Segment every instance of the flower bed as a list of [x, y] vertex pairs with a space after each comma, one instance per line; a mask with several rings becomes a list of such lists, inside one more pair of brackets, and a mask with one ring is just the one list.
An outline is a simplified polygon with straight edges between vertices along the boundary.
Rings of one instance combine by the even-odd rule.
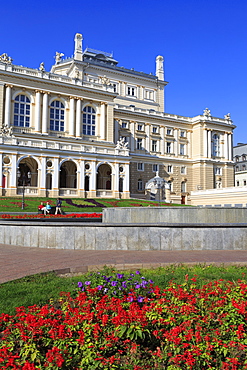
[[93, 218], [98, 219], [102, 218], [102, 214], [100, 213], [85, 213], [79, 214], [75, 213], [71, 213], [71, 214], [62, 215], [60, 214], [56, 215], [52, 215], [34, 214], [29, 215], [31, 214], [14, 215], [4, 214], [0, 215], [0, 218], [7, 219], [31, 219], [50, 218]]
[[78, 282], [80, 290], [74, 297], [67, 293], [62, 296], [60, 302], [51, 303], [41, 307], [35, 306], [18, 308], [15, 317], [4, 314], [0, 315], [0, 366], [1, 370], [14, 369], [28, 370], [59, 369], [87, 370], [96, 369], [123, 369], [128, 370], [165, 369], [169, 370], [188, 369], [202, 370], [211, 369], [234, 370], [247, 369], [247, 335], [246, 330], [247, 308], [247, 284], [241, 281], [234, 283], [219, 281], [207, 284], [199, 289], [196, 285], [194, 278], [181, 285], [170, 284], [163, 292], [157, 287], [152, 287], [152, 283], [141, 276], [136, 277], [119, 274], [108, 276], [95, 273], [84, 282]]

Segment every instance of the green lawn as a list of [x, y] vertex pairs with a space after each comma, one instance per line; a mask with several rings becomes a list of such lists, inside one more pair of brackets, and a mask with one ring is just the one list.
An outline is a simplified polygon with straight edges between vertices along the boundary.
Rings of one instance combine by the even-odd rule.
[[[77, 291], [77, 282], [90, 280], [90, 273], [78, 276], [68, 277], [61, 277], [51, 272], [52, 273], [34, 275], [17, 280], [5, 283], [0, 285], [0, 313], [15, 314], [15, 307], [24, 306], [30, 306], [35, 304], [40, 305], [47, 303], [51, 299], [56, 300], [62, 291], [69, 292]], [[188, 265], [172, 265], [164, 268], [141, 270], [141, 274], [147, 279], [152, 279], [155, 285], [159, 285], [160, 288], [166, 288], [170, 281], [179, 284], [183, 284], [186, 279], [189, 280], [195, 277], [198, 279], [196, 283], [199, 287], [211, 281], [221, 279], [229, 281], [236, 282], [240, 279], [247, 282], [247, 266], [223, 266], [219, 267], [212, 265], [208, 266], [204, 265], [186, 266]], [[115, 271], [105, 267], [105, 274], [115, 273], [120, 271]], [[127, 274], [131, 271], [123, 272]], [[192, 280], [191, 284], [195, 284]]]
[[[72, 199], [63, 197], [62, 207], [63, 211], [67, 213], [80, 212], [102, 212], [103, 207], [131, 207], [140, 206], [144, 207], [151, 206], [159, 206], [158, 202], [141, 200], [135, 199], [128, 199], [124, 200], [116, 199], [108, 198], [110, 199], [103, 199], [99, 198], [95, 199], [90, 199], [76, 198]], [[56, 198], [29, 197], [25, 197], [25, 208], [26, 209], [22, 210], [22, 201], [21, 197], [0, 197], [0, 213], [19, 212], [37, 212], [38, 206], [42, 201], [44, 204], [48, 201], [54, 207], [56, 203]], [[178, 204], [169, 204], [161, 201], [160, 205], [163, 206], [182, 206]]]

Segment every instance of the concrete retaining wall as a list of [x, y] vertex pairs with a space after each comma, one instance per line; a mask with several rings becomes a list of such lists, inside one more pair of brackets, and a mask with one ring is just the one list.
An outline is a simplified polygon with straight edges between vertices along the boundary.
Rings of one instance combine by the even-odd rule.
[[182, 207], [142, 207], [144, 208], [138, 207], [127, 208], [123, 207], [124, 208], [108, 208], [103, 210], [103, 223], [114, 223], [118, 224], [127, 223], [133, 223], [138, 224], [147, 223], [151, 224], [168, 223], [184, 223], [188, 224], [207, 223], [227, 223], [225, 224], [234, 223], [247, 223], [247, 208], [214, 208]]
[[224, 249], [247, 250], [247, 224], [195, 224], [165, 224], [161, 225], [139, 224], [98, 224], [73, 223], [59, 222], [43, 223], [18, 221], [5, 221], [0, 221], [0, 244], [7, 244], [31, 247], [94, 250], [201, 250], [203, 249], [220, 250]]

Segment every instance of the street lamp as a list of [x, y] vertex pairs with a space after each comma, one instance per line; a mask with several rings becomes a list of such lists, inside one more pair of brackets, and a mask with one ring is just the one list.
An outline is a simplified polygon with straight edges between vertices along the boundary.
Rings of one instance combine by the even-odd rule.
[[19, 180], [22, 180], [22, 210], [24, 210], [25, 206], [24, 200], [25, 194], [25, 187], [27, 184], [26, 180], [31, 178], [31, 173], [32, 172], [28, 171], [26, 176], [25, 172], [23, 172], [23, 175], [19, 169], [18, 168], [17, 175]]
[[164, 178], [163, 180], [160, 176], [159, 178], [158, 172], [156, 172], [156, 176], [154, 178], [153, 182], [154, 186], [158, 189], [158, 197], [159, 207], [160, 205], [160, 191], [164, 186]]

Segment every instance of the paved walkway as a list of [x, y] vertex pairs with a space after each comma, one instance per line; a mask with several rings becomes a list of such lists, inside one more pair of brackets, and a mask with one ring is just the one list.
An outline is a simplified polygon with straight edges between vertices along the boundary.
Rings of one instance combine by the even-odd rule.
[[0, 283], [2, 283], [20, 278], [25, 276], [43, 272], [56, 271], [60, 274], [85, 272], [97, 268], [101, 268], [105, 265], [113, 265], [120, 269], [129, 268], [135, 269], [145, 267], [151, 267], [164, 266], [168, 264], [179, 264], [183, 263], [190, 264], [197, 263], [208, 264], [212, 263], [219, 264], [247, 264], [247, 251], [220, 250], [186, 251], [139, 251], [111, 250], [103, 251], [81, 250], [71, 250], [51, 249], [23, 247], [0, 244]]

